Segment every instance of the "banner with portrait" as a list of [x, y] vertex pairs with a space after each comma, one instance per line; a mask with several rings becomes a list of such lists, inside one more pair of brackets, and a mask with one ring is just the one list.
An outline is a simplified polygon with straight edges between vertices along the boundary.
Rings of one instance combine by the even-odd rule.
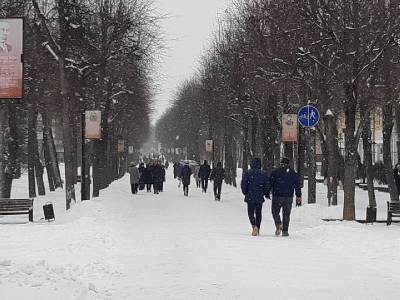
[[22, 60], [23, 48], [23, 18], [0, 18], [0, 98], [6, 99], [21, 98], [23, 97], [23, 64]]

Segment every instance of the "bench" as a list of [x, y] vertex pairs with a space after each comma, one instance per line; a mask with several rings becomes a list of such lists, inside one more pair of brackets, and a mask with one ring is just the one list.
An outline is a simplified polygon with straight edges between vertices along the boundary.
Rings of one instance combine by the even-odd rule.
[[0, 198], [0, 215], [13, 215], [28, 214], [30, 223], [31, 222], [33, 222], [33, 199], [18, 199], [4, 198]]
[[393, 216], [394, 217], [396, 217], [400, 218], [400, 201], [389, 202], [388, 200], [387, 205], [387, 225], [391, 225]]

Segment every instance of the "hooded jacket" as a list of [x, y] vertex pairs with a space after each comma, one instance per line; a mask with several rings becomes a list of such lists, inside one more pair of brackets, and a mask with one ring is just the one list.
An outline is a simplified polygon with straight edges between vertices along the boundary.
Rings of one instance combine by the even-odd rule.
[[241, 184], [241, 188], [242, 192], [245, 196], [245, 202], [250, 203], [262, 203], [265, 201], [264, 196], [268, 195], [269, 187], [269, 182], [267, 173], [261, 169], [261, 159], [254, 159], [251, 164], [251, 169], [246, 172], [242, 178]]

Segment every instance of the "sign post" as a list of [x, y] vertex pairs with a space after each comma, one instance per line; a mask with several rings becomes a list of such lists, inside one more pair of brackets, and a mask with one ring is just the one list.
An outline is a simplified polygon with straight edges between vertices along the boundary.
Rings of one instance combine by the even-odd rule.
[[299, 123], [307, 129], [308, 137], [308, 144], [309, 144], [307, 153], [308, 157], [308, 203], [316, 203], [316, 150], [316, 137], [315, 126], [319, 123], [320, 119], [320, 114], [317, 108], [311, 105], [306, 105], [300, 109], [298, 113]]

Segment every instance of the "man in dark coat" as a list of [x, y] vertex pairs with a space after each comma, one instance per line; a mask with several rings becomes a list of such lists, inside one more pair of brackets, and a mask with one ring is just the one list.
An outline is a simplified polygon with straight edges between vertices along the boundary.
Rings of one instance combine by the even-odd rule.
[[399, 199], [400, 191], [400, 162], [396, 164], [394, 170], [393, 169], [394, 175], [394, 179], [396, 184], [397, 190], [397, 194]]
[[163, 171], [161, 165], [159, 161], [157, 161], [153, 166], [152, 170], [153, 186], [154, 194], [159, 194], [159, 192], [161, 189], [161, 184], [163, 180]]
[[[289, 236], [288, 230], [289, 228], [290, 216], [292, 207], [294, 192], [295, 190], [296, 198], [296, 205], [300, 206], [302, 201], [301, 198], [301, 191], [299, 175], [290, 167], [290, 161], [286, 158], [282, 158], [280, 167], [276, 169], [271, 173], [270, 180], [270, 189], [272, 189], [272, 213], [276, 227], [275, 235]], [[283, 216], [283, 225], [280, 217], [280, 213], [281, 209]]]
[[245, 196], [245, 201], [248, 207], [248, 215], [250, 222], [253, 228], [252, 235], [255, 236], [259, 235], [259, 231], [262, 219], [262, 209], [264, 201], [265, 201], [264, 196], [268, 195], [269, 189], [269, 182], [267, 173], [261, 169], [261, 160], [258, 158], [254, 158], [251, 164], [251, 169], [249, 170], [243, 175], [241, 183], [241, 188], [242, 192]]
[[190, 183], [190, 177], [192, 173], [191, 169], [190, 169], [189, 165], [185, 164], [182, 169], [180, 176], [181, 180], [182, 180], [184, 195], [187, 196], [188, 196], [189, 187]]
[[207, 191], [208, 186], [208, 182], [211, 170], [210, 166], [208, 164], [207, 160], [204, 160], [204, 161], [203, 165], [200, 166], [199, 173], [199, 177], [201, 178], [202, 192], [206, 193]]
[[151, 186], [153, 183], [152, 173], [153, 167], [151, 164], [147, 164], [147, 166], [143, 171], [143, 176], [145, 185], [146, 183], [147, 192], [150, 192], [151, 190]]
[[166, 181], [166, 176], [165, 178], [166, 172], [165, 168], [162, 164], [161, 167], [161, 177], [160, 188], [160, 192], [164, 192], [163, 191], [164, 182]]
[[215, 199], [216, 201], [220, 201], [221, 195], [222, 183], [225, 177], [225, 171], [223, 167], [221, 162], [218, 162], [216, 167], [214, 168], [213, 169], [210, 176], [210, 180], [213, 180], [214, 182], [214, 193]]

